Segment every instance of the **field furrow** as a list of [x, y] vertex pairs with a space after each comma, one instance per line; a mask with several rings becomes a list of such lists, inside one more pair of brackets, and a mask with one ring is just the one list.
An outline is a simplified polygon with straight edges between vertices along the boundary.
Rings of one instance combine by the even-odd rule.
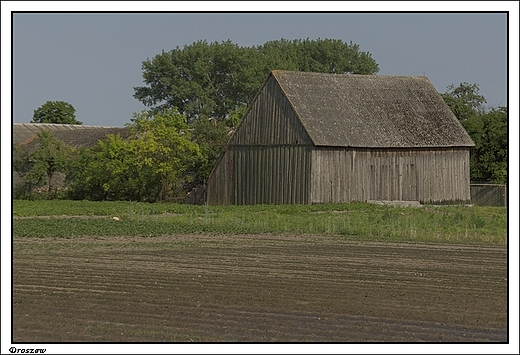
[[371, 342], [394, 341], [417, 342], [445, 341], [466, 342], [505, 342], [507, 338], [507, 263], [505, 247], [397, 243], [342, 242], [333, 238], [317, 236], [175, 236], [153, 238], [119, 237], [62, 239], [14, 238], [13, 279], [14, 342], [43, 341], [72, 342], [92, 341], [153, 342], [243, 342]]

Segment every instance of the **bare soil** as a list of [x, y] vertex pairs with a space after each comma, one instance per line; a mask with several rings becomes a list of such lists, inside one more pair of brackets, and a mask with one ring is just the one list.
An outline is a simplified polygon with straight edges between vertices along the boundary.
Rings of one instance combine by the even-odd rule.
[[314, 236], [230, 236], [173, 235], [161, 237], [85, 237], [70, 239], [38, 238], [13, 238], [13, 342], [335, 342], [507, 342], [507, 253], [505, 247], [433, 244], [347, 242], [334, 237]]

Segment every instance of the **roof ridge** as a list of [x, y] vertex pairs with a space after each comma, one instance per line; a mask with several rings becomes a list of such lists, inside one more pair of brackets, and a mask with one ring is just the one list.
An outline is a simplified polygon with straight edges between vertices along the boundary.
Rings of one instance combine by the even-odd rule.
[[330, 76], [346, 76], [355, 77], [378, 78], [425, 78], [429, 80], [427, 76], [423, 75], [396, 75], [374, 74], [365, 74], [343, 73], [336, 73], [316, 72], [306, 71], [284, 70], [280, 70], [271, 70], [271, 73], [276, 74], [288, 74], [307, 75]]

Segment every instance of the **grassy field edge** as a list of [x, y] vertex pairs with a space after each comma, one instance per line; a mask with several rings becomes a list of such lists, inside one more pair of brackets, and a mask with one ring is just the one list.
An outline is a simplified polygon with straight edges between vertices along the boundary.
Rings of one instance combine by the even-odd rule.
[[214, 234], [312, 234], [331, 235], [350, 240], [383, 241], [401, 242], [406, 241], [421, 242], [505, 245], [507, 236], [507, 210], [502, 207], [452, 206], [395, 207], [361, 203], [310, 205], [200, 206], [167, 203], [105, 202], [59, 200], [39, 201], [13, 200], [13, 234], [17, 237], [55, 237], [72, 238], [84, 235], [93, 236], [155, 236], [159, 235], [209, 233]]

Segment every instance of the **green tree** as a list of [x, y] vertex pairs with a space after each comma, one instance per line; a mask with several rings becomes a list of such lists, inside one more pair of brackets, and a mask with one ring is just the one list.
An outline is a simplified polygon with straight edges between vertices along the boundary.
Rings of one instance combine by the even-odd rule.
[[311, 39], [291, 41], [283, 39], [277, 41], [270, 41], [261, 46], [251, 47], [242, 47], [229, 41], [209, 43], [200, 41], [156, 55], [153, 59], [142, 62], [143, 78], [146, 86], [134, 87], [134, 97], [155, 113], [167, 108], [176, 108], [187, 117], [189, 123], [197, 118], [212, 117], [220, 121], [228, 120], [232, 113], [239, 111], [251, 101], [264, 82], [270, 69], [340, 73], [373, 74], [378, 72], [378, 66], [369, 53], [359, 51], [359, 45], [345, 43], [339, 40], [326, 39], [310, 40]]
[[101, 185], [108, 179], [102, 172], [102, 167], [103, 163], [97, 158], [94, 152], [95, 148], [82, 147], [75, 150], [66, 174], [65, 184], [68, 197], [75, 200], [82, 200], [86, 199], [93, 200], [107, 200], [106, 195]]
[[43, 185], [44, 181], [32, 181], [29, 175], [28, 175], [32, 168], [33, 164], [31, 160], [30, 154], [28, 149], [26, 145], [22, 144], [16, 144], [13, 148], [13, 158], [12, 162], [14, 171], [17, 172], [20, 178], [20, 182], [14, 186], [14, 198], [25, 198], [32, 199], [32, 188], [39, 185]]
[[462, 122], [474, 116], [485, 112], [484, 104], [486, 103], [486, 99], [479, 92], [480, 90], [478, 84], [470, 84], [465, 82], [456, 87], [452, 84], [447, 87], [447, 91], [443, 94], [441, 94], [444, 100], [451, 109], [457, 118]]
[[487, 181], [499, 183], [504, 183], [507, 179], [507, 108], [505, 107], [486, 109], [484, 105], [486, 102], [485, 96], [480, 95], [478, 84], [469, 84], [465, 82], [456, 87], [452, 84], [447, 87], [447, 91], [443, 94], [441, 94], [444, 100], [464, 127], [476, 145], [470, 150], [470, 173], [471, 180], [478, 181]]
[[500, 107], [483, 114], [476, 115], [464, 121], [463, 125], [475, 143], [475, 147], [471, 149], [470, 160], [471, 179], [477, 181], [489, 181], [497, 183], [505, 183], [507, 180], [507, 149], [508, 145], [507, 132], [507, 108]]
[[75, 119], [75, 108], [69, 103], [62, 101], [48, 101], [40, 107], [34, 111], [33, 120], [32, 118], [31, 123], [40, 123], [63, 124], [75, 124], [80, 125], [83, 123]]
[[146, 201], [151, 202], [174, 199], [182, 190], [183, 186], [189, 178], [187, 174], [202, 158], [199, 147], [191, 141], [191, 134], [185, 122], [184, 116], [173, 110], [168, 110], [155, 115], [144, 112], [136, 113], [128, 126], [132, 135], [127, 139], [123, 139], [118, 135], [109, 135], [106, 140], [99, 141], [97, 145], [87, 151], [82, 152], [70, 181], [71, 196], [75, 198], [82, 198], [98, 200], [123, 200]]
[[257, 49], [261, 55], [261, 63], [264, 63], [262, 82], [269, 70], [277, 69], [310, 72], [350, 74], [376, 74], [379, 70], [378, 65], [371, 57], [370, 52], [360, 52], [359, 45], [351, 43], [346, 43], [340, 40], [330, 39], [322, 39], [312, 40], [308, 39], [303, 40], [299, 39], [291, 41], [283, 39], [274, 41], [270, 41], [261, 46], [257, 47]]
[[155, 115], [150, 115], [144, 111], [138, 114], [134, 114], [133, 123], [130, 127], [131, 131], [139, 138], [131, 141], [133, 154], [140, 173], [143, 177], [143, 181], [155, 181], [149, 185], [150, 191], [146, 194], [160, 200], [171, 199], [179, 189], [191, 184], [192, 178], [189, 173], [203, 159], [199, 146], [191, 141], [191, 132], [185, 121], [185, 117], [176, 110], [171, 109]]
[[[203, 159], [200, 160], [194, 168], [194, 171], [189, 175], [193, 177], [191, 180], [193, 186], [187, 186], [187, 189], [199, 185], [204, 184], [207, 180], [220, 154], [224, 152], [232, 132], [231, 128], [224, 122], [218, 121], [214, 119], [197, 119], [192, 125], [192, 141], [199, 146]], [[233, 118], [230, 118], [231, 122], [227, 122], [233, 125]]]
[[30, 196], [33, 187], [47, 184], [48, 198], [52, 197], [52, 192], [54, 185], [54, 177], [56, 172], [66, 173], [71, 160], [72, 149], [64, 142], [56, 138], [52, 132], [46, 131], [42, 131], [37, 134], [37, 138], [34, 140], [35, 148], [30, 152], [26, 146], [20, 145], [15, 147], [13, 163], [15, 170], [18, 171], [25, 181], [25, 187]]

